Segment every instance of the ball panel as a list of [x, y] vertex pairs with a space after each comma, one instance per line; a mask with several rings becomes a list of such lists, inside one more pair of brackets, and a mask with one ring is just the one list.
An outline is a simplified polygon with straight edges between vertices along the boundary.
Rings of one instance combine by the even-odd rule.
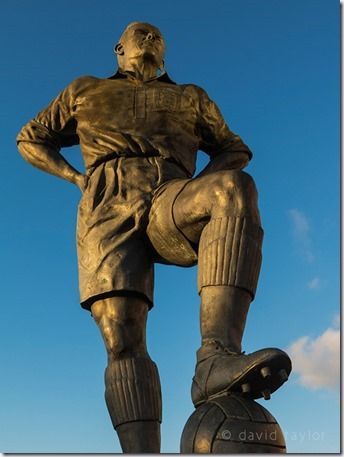
[[247, 413], [252, 421], [257, 422], [266, 422], [267, 420], [263, 410], [262, 409], [261, 405], [257, 403], [252, 400], [237, 395], [236, 397], [235, 395], [236, 400], [241, 403], [242, 407], [247, 411]]
[[226, 418], [221, 409], [214, 405], [213, 404], [213, 408], [209, 409], [203, 417], [202, 421], [199, 425], [196, 436], [194, 442], [194, 453], [211, 453], [212, 444], [216, 436], [218, 430]]
[[212, 400], [212, 404], [213, 403], [220, 407], [223, 412], [228, 416], [235, 418], [239, 420], [250, 420], [250, 416], [247, 411], [243, 406], [237, 399], [234, 395], [225, 395], [224, 396], [218, 397]]
[[184, 454], [189, 454], [194, 452], [193, 447], [194, 449], [194, 442], [197, 431], [200, 423], [201, 423], [204, 416], [209, 410], [213, 408], [213, 405], [209, 403], [205, 403], [198, 407], [189, 418], [183, 430], [181, 440], [181, 447], [180, 451]]
[[286, 453], [286, 448], [277, 446], [261, 445], [251, 444], [239, 442], [231, 442], [219, 440], [215, 440], [212, 450], [212, 453], [217, 454], [237, 454], [262, 453], [268, 453], [279, 454]]
[[238, 421], [229, 417], [222, 425], [221, 428], [218, 432], [216, 438], [223, 441], [228, 441], [245, 442], [249, 444], [280, 446], [285, 447], [285, 442], [280, 427], [275, 423], [266, 423], [247, 421]]

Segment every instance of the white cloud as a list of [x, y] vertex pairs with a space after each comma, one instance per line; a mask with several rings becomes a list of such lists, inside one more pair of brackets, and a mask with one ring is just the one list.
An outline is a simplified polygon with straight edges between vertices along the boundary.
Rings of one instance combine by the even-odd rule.
[[319, 289], [321, 284], [320, 278], [316, 277], [315, 277], [307, 284], [308, 288], [312, 290], [317, 289]]
[[302, 249], [303, 254], [309, 262], [314, 261], [314, 256], [312, 250], [312, 244], [310, 234], [310, 225], [309, 221], [305, 215], [300, 210], [296, 209], [289, 209], [288, 213], [292, 223], [293, 234], [296, 241]]
[[322, 389], [335, 389], [339, 386], [340, 368], [340, 333], [339, 329], [333, 328], [328, 328], [324, 333], [314, 339], [307, 336], [303, 336], [289, 346], [287, 350], [293, 362], [293, 370], [298, 376], [298, 383], [313, 390]]

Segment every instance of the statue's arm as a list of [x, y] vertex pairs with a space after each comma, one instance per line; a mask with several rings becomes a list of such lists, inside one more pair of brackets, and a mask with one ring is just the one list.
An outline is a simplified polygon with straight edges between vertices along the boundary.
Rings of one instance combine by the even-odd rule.
[[55, 149], [48, 144], [39, 144], [23, 141], [18, 141], [18, 147], [19, 151], [25, 160], [34, 166], [46, 172], [75, 184], [82, 190], [83, 192], [86, 184], [85, 180], [86, 180], [85, 176], [68, 163], [68, 161]]
[[200, 113], [198, 126], [201, 138], [200, 149], [206, 152], [210, 156], [210, 160], [208, 164], [200, 174], [201, 175], [216, 171], [232, 169], [242, 169], [247, 166], [252, 156], [252, 152], [239, 136], [230, 130], [217, 106], [208, 96], [205, 91], [200, 90], [199, 95], [199, 111]]
[[71, 146], [79, 143], [79, 139], [76, 132], [77, 122], [73, 115], [73, 106], [77, 89], [83, 84], [83, 79], [80, 78], [72, 83], [65, 89], [43, 110], [32, 120], [25, 125], [19, 133], [17, 137], [17, 143], [19, 151], [25, 160], [34, 166], [46, 172], [75, 184], [83, 191], [86, 183], [86, 177], [72, 166], [63, 156], [60, 152], [62, 147]]

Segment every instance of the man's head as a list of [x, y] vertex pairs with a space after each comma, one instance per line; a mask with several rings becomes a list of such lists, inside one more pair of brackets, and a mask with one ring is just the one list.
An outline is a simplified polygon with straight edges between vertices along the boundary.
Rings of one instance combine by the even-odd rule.
[[117, 55], [119, 68], [123, 70], [131, 70], [139, 62], [145, 61], [158, 69], [162, 69], [165, 49], [165, 44], [161, 33], [158, 28], [148, 23], [136, 22], [132, 22], [127, 26], [114, 50]]

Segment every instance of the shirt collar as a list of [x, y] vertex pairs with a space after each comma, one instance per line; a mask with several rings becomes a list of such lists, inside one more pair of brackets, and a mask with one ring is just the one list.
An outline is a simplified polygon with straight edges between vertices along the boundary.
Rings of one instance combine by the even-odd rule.
[[[147, 82], [155, 80], [159, 80], [158, 81], [172, 84], [176, 85], [176, 83], [172, 80], [170, 78], [165, 70], [164, 70], [162, 74], [152, 78], [149, 80], [145, 82]], [[107, 78], [108, 79], [125, 79], [128, 77], [128, 73], [124, 72], [123, 72], [118, 69], [116, 73], [113, 75]]]

